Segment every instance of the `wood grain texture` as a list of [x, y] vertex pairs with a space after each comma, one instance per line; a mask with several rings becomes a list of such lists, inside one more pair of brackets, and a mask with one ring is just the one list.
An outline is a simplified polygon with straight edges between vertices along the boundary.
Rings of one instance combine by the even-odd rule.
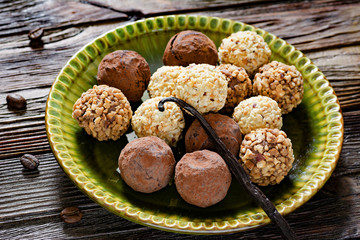
[[[141, 226], [123, 219], [103, 209], [81, 193], [65, 175], [58, 166], [52, 154], [43, 154], [38, 156], [41, 162], [38, 172], [31, 172], [23, 169], [18, 158], [12, 158], [2, 161], [0, 184], [3, 190], [0, 195], [0, 233], [1, 239], [37, 239], [40, 233], [42, 238], [54, 238], [61, 239], [68, 238], [101, 239], [105, 238], [136, 239], [147, 237], [153, 239], [220, 239], [219, 236], [194, 236], [169, 233]], [[360, 192], [360, 177], [338, 176], [340, 177], [332, 177], [322, 190], [310, 201], [298, 210], [286, 217], [290, 224], [299, 236], [307, 236], [311, 232], [311, 239], [339, 239], [359, 236], [358, 227], [359, 216], [355, 214], [360, 211], [359, 201], [355, 201]], [[272, 224], [259, 229], [220, 237], [224, 239], [280, 239], [276, 229]], [[61, 210], [69, 206], [78, 206], [84, 214], [83, 218], [78, 224], [66, 224], [62, 222], [59, 215]], [[329, 238], [329, 229], [331, 229], [331, 238]], [[353, 188], [347, 188], [348, 184]]]
[[190, 0], [185, 0], [181, 1], [175, 0], [150, 0], [146, 1], [140, 0], [124, 0], [120, 1], [114, 0], [87, 0], [88, 3], [97, 6], [122, 12], [127, 12], [141, 14], [145, 16], [152, 16], [156, 15], [180, 13], [190, 12], [198, 10], [210, 9], [214, 9], [218, 10], [222, 8], [229, 8], [239, 6], [245, 6], [249, 4], [254, 4], [264, 2], [264, 0], [200, 0], [196, 1]]
[[[140, 9], [145, 15], [150, 16], [161, 13], [170, 14], [181, 12], [202, 15], [216, 16], [242, 21], [264, 29], [286, 40], [302, 51], [321, 69], [336, 91], [343, 111], [345, 126], [345, 133], [343, 149], [337, 167], [332, 176], [319, 193], [303, 206], [286, 217], [301, 239], [360, 239], [360, 154], [359, 150], [360, 138], [360, 34], [360, 1], [335, 1], [327, 0], [305, 1], [224, 1], [220, 0], [184, 1], [180, 4], [174, 0], [128, 1], [102, 1], [113, 5], [101, 7], [81, 1], [18, 0], [16, 1], [1, 1], [0, 6], [0, 64], [3, 68], [0, 72], [0, 92], [0, 239], [176, 239], [280, 239], [275, 226], [270, 225], [246, 232], [223, 236], [194, 236], [169, 233], [148, 228], [123, 219], [103, 209], [78, 190], [60, 168], [51, 152], [46, 135], [44, 123], [45, 104], [50, 87], [62, 67], [73, 54], [89, 41], [107, 31], [125, 23], [131, 8]], [[69, 206], [78, 206], [85, 214], [79, 223], [71, 225], [63, 223], [59, 216], [61, 210]], [[17, 93], [22, 95], [29, 101], [26, 111], [14, 111], [7, 108], [5, 98], [8, 93]], [[36, 49], [30, 48], [27, 31], [38, 25], [45, 26], [44, 45]], [[23, 170], [18, 157], [25, 153], [32, 153], [40, 159], [39, 171], [32, 172]]]
[[93, 23], [104, 21], [119, 20], [123, 20], [128, 17], [126, 14], [112, 11], [104, 8], [100, 8], [92, 5], [82, 3], [78, 1], [72, 1], [62, 0], [58, 1], [52, 0], [36, 0], [32, 1], [20, 0], [15, 1], [2, 1], [0, 8], [0, 36], [5, 36], [17, 34], [26, 34], [31, 30], [38, 27], [41, 27], [45, 29], [50, 29], [69, 26], [80, 25], [86, 23], [86, 25]]

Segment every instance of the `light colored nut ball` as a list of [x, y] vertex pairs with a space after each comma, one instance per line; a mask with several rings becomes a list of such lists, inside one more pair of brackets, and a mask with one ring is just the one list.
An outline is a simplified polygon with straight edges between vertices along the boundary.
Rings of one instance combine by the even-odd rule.
[[175, 183], [178, 192], [185, 201], [189, 203], [203, 208], [208, 207], [217, 203], [224, 199], [231, 184], [231, 174], [225, 162], [220, 155], [214, 152], [205, 150], [185, 154], [177, 164], [175, 170]]
[[230, 64], [222, 64], [217, 67], [219, 71], [225, 75], [228, 82], [228, 86], [227, 97], [225, 105], [222, 110], [225, 112], [232, 112], [235, 107], [243, 100], [252, 95], [252, 83], [249, 77], [244, 68], [240, 67]]
[[73, 112], [72, 114], [73, 118], [77, 120], [80, 126], [84, 128], [87, 133], [100, 141], [109, 140], [109, 139], [116, 140], [120, 138], [127, 130], [130, 125], [130, 121], [132, 117], [132, 111], [129, 103], [126, 97], [119, 89], [107, 86], [108, 85], [94, 85], [92, 89], [87, 90], [75, 103], [73, 107]]
[[280, 183], [288, 173], [292, 167], [294, 158], [291, 140], [287, 137], [286, 133], [278, 129], [270, 129], [264, 128], [262, 129], [258, 129], [246, 135], [241, 145], [240, 156], [240, 160], [245, 170], [249, 175], [252, 181], [260, 186], [274, 185]]
[[301, 73], [293, 66], [289, 66], [280, 62], [274, 61], [270, 63], [265, 65], [259, 69], [259, 73], [255, 75], [253, 86], [253, 95], [262, 95], [270, 97], [276, 101], [281, 109], [283, 114], [289, 113], [290, 112], [301, 103], [303, 96], [304, 91], [303, 84], [303, 79]]
[[171, 148], [162, 140], [154, 136], [149, 137], [139, 138], [132, 141], [125, 146], [121, 152], [118, 161], [121, 177], [133, 190], [145, 193], [151, 193], [159, 190], [167, 186], [173, 175], [175, 167], [175, 160]]
[[265, 96], [255, 96], [240, 102], [238, 106], [234, 109], [233, 118], [239, 125], [242, 134], [246, 134], [250, 132], [259, 128], [276, 128], [280, 129], [282, 126], [282, 119], [281, 110], [278, 105], [277, 102], [270, 98]]
[[212, 112], [216, 112], [223, 108], [225, 104], [227, 95], [227, 81], [225, 76], [217, 70], [214, 66], [206, 64], [192, 64], [185, 68], [187, 69], [181, 72], [178, 77], [175, 92], [176, 97], [183, 100], [192, 106], [198, 111], [202, 114], [212, 111]]
[[174, 94], [178, 75], [186, 68], [179, 66], [164, 66], [160, 68], [152, 75], [147, 89], [151, 98], [158, 97], [166, 97], [175, 96], [175, 92]]
[[182, 132], [185, 126], [185, 122], [183, 114], [181, 110], [175, 103], [171, 102], [164, 103], [165, 111], [161, 112], [158, 108], [158, 104], [163, 97], [157, 97], [155, 98], [149, 99], [142, 103], [135, 112], [131, 123], [133, 129], [138, 137], [152, 136], [156, 136], [163, 140], [171, 146], [175, 147], [177, 143], [182, 137]]
[[271, 55], [271, 51], [264, 39], [260, 36], [254, 32], [248, 31], [240, 31], [230, 35], [229, 37], [223, 39], [221, 44], [218, 50], [220, 62], [223, 63], [229, 63], [244, 68], [250, 76], [253, 76], [256, 71], [264, 64], [268, 63]]

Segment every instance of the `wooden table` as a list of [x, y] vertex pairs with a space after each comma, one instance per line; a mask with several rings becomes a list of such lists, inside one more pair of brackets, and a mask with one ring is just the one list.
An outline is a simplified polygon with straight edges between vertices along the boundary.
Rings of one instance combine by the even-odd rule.
[[[195, 236], [175, 234], [152, 229], [125, 220], [105, 210], [77, 189], [59, 167], [48, 143], [44, 122], [45, 104], [50, 87], [62, 67], [73, 54], [92, 39], [109, 30], [134, 19], [151, 16], [180, 13], [217, 16], [242, 21], [259, 27], [284, 39], [302, 51], [321, 69], [336, 91], [342, 108], [345, 124], [345, 134], [343, 148], [337, 167], [329, 181], [312, 199], [297, 210], [285, 217], [301, 239], [349, 239], [360, 238], [360, 129], [360, 35], [360, 1], [335, 1], [331, 0], [301, 1], [268, 1], [254, 0], [232, 1], [218, 0], [182, 1], [170, 0], [76, 1], [19, 0], [15, 1], [0, 1], [0, 67], [0, 211], [0, 239], [62, 239], [66, 238], [101, 239], [109, 238], [130, 239], [147, 238], [158, 239], [216, 239], [220, 238], [239, 239], [277, 239], [281, 236], [272, 224], [253, 230], [225, 236]], [[80, 222], [72, 225], [64, 223], [58, 216], [62, 209], [69, 206], [78, 206], [84, 214]], [[28, 103], [26, 111], [14, 111], [8, 109], [5, 99], [9, 93], [17, 93], [23, 95]], [[38, 157], [41, 163], [38, 171], [24, 171], [18, 158], [25, 153], [30, 153]], [[30, 47], [27, 33], [38, 26], [45, 29], [42, 45]]]

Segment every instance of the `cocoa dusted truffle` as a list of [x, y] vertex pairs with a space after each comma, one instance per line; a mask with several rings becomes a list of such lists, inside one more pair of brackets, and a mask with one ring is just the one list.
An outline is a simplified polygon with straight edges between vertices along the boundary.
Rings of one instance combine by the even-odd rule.
[[175, 183], [178, 192], [186, 202], [203, 208], [208, 207], [217, 203], [224, 199], [231, 184], [231, 174], [225, 162], [218, 153], [205, 150], [185, 154], [177, 164], [175, 170]]
[[128, 100], [133, 102], [140, 101], [143, 94], [146, 89], [149, 82], [151, 74], [149, 65], [146, 61], [141, 55], [134, 51], [124, 50], [119, 50], [111, 53], [105, 56], [99, 64], [97, 76], [98, 84], [103, 84], [120, 89], [124, 93]]
[[94, 85], [92, 89], [87, 90], [75, 103], [73, 107], [73, 112], [72, 114], [73, 118], [77, 120], [80, 126], [84, 128], [87, 133], [100, 141], [109, 140], [109, 139], [116, 140], [120, 138], [127, 130], [130, 124], [130, 121], [132, 117], [132, 112], [130, 104], [125, 96], [119, 89], [103, 85], [98, 86]]
[[278, 184], [281, 182], [291, 169], [294, 158], [291, 140], [287, 137], [286, 133], [280, 130], [263, 128], [253, 131], [245, 136], [241, 146], [240, 155], [240, 160], [245, 170], [249, 175], [251, 180], [261, 186], [273, 185]]
[[[219, 114], [210, 113], [204, 116], [205, 119], [215, 131], [216, 133], [230, 151], [236, 156], [238, 155], [242, 138], [239, 126], [233, 119], [227, 116]], [[185, 142], [186, 152], [192, 152], [205, 149], [212, 150], [216, 150], [211, 139], [210, 139], [198, 120], [195, 120], [191, 125], [186, 133], [185, 138]]]
[[156, 137], [152, 136], [150, 137], [138, 138], [127, 144], [120, 154], [118, 161], [121, 177], [133, 190], [145, 193], [151, 193], [159, 190], [167, 186], [173, 175], [175, 164], [175, 160], [170, 147], [162, 140]]
[[170, 39], [166, 47], [163, 57], [163, 61], [164, 65], [173, 66], [187, 66], [192, 63], [200, 64], [205, 63], [212, 65], [216, 65], [218, 59], [218, 55], [216, 47], [213, 41], [204, 34], [200, 32], [189, 30], [183, 31], [176, 34]]
[[270, 63], [265, 65], [259, 69], [259, 73], [255, 75], [253, 86], [253, 94], [267, 96], [275, 100], [278, 104], [281, 109], [283, 114], [289, 113], [290, 112], [301, 103], [303, 96], [304, 91], [303, 84], [303, 79], [301, 73], [293, 66], [289, 66], [283, 63], [275, 61], [273, 61]]
[[217, 67], [219, 71], [225, 75], [228, 82], [228, 88], [226, 102], [224, 107], [222, 111], [227, 113], [231, 113], [234, 109], [240, 102], [248, 97], [252, 95], [252, 83], [249, 77], [244, 68], [240, 67], [230, 64], [222, 64]]

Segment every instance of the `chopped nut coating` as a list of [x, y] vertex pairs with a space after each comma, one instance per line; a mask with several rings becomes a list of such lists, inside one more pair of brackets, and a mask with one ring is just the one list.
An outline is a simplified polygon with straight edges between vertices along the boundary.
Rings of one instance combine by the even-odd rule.
[[241, 146], [240, 155], [240, 160], [245, 170], [250, 176], [251, 180], [261, 186], [274, 185], [280, 183], [288, 173], [292, 167], [294, 158], [291, 140], [287, 137], [286, 133], [278, 129], [271, 129], [263, 128], [251, 132], [245, 136]]
[[274, 61], [265, 65], [259, 69], [259, 73], [255, 75], [253, 86], [253, 94], [267, 96], [275, 100], [278, 104], [281, 109], [283, 114], [289, 113], [290, 112], [301, 103], [303, 96], [304, 91], [303, 84], [303, 79], [301, 73], [293, 66], [289, 66], [280, 62]]
[[72, 114], [73, 118], [77, 120], [80, 126], [84, 128], [87, 133], [100, 141], [109, 140], [109, 139], [116, 140], [120, 138], [127, 130], [130, 125], [130, 121], [132, 116], [132, 111], [129, 102], [123, 93], [118, 89], [104, 85], [94, 85], [93, 88], [86, 91], [81, 96], [75, 103], [73, 107], [73, 112]]

